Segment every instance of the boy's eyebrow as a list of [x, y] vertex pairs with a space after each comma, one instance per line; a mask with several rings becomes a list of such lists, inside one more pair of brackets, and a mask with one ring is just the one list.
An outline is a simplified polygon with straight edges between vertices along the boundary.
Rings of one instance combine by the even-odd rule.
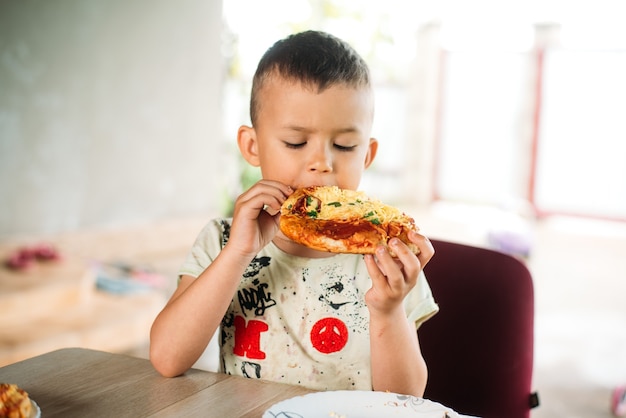
[[[316, 129], [312, 128], [305, 127], [297, 125], [285, 125], [282, 129], [308, 133], [316, 131]], [[359, 128], [352, 126], [348, 126], [346, 127], [333, 130], [333, 134], [354, 133], [359, 133]]]

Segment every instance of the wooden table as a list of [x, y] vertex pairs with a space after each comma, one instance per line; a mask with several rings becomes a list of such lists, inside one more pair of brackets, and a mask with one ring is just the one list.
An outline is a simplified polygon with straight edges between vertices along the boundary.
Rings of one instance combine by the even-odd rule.
[[165, 378], [159, 375], [148, 360], [81, 348], [68, 348], [51, 352], [0, 368], [0, 382], [17, 384], [26, 390], [41, 409], [43, 417], [143, 417], [147, 416], [164, 417], [261, 417], [264, 411], [276, 402], [313, 391], [303, 387], [280, 384], [192, 369], [181, 377]]

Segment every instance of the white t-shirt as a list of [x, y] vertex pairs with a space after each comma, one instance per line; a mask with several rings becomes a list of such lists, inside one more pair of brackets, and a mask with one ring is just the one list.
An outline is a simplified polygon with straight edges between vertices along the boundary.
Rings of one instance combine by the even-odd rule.
[[[362, 255], [339, 254], [326, 258], [311, 259], [291, 256], [270, 242], [250, 263], [222, 321], [220, 329], [220, 371], [230, 374], [300, 385], [319, 390], [371, 390], [370, 344], [369, 339], [369, 312], [363, 298], [372, 285]], [[200, 233], [187, 259], [181, 268], [180, 274], [198, 277], [215, 258], [228, 240], [231, 219], [217, 219], [210, 222]], [[415, 287], [405, 299], [406, 316], [418, 326], [438, 310], [425, 277], [421, 274]]]

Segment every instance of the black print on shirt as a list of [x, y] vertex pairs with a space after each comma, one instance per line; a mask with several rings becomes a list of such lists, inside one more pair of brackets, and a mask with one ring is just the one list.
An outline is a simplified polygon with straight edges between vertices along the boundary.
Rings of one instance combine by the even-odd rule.
[[319, 296], [318, 300], [325, 303], [335, 310], [337, 310], [341, 307], [348, 304], [357, 304], [353, 301], [333, 301], [335, 295], [340, 295], [344, 289], [344, 285], [340, 282], [336, 282], [335, 284], [326, 288], [325, 293]]
[[270, 264], [271, 258], [266, 256], [261, 257], [254, 257], [253, 259], [247, 267], [243, 275], [244, 278], [251, 278], [257, 276], [264, 267], [268, 267]]
[[222, 228], [222, 234], [221, 247], [224, 248], [224, 247], [228, 241], [230, 236], [230, 224], [226, 221], [228, 220], [221, 219], [220, 224]]
[[264, 315], [266, 309], [276, 305], [276, 301], [272, 299], [271, 292], [266, 294], [266, 290], [269, 284], [265, 283], [260, 283], [258, 279], [255, 279], [252, 283], [255, 287], [244, 289], [240, 289], [238, 292], [238, 300], [242, 311], [245, 317], [246, 315], [246, 311], [254, 311], [255, 316], [260, 316]]
[[250, 378], [254, 377], [256, 378], [260, 378], [261, 376], [261, 364], [245, 361], [243, 361], [242, 364], [241, 368], [242, 374], [244, 377]]
[[226, 342], [229, 338], [230, 336], [226, 331], [226, 329], [228, 329], [234, 326], [234, 320], [235, 316], [231, 313], [227, 313], [222, 319], [221, 324], [221, 337], [220, 346], [224, 346]]

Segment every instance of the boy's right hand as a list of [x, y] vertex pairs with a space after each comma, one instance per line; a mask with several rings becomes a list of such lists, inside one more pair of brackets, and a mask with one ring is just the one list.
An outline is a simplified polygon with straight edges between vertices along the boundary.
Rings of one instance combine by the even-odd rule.
[[242, 256], [249, 258], [253, 257], [274, 238], [279, 228], [279, 222], [281, 205], [293, 191], [291, 187], [276, 181], [266, 180], [260, 180], [236, 199], [235, 204], [231, 229], [228, 244], [232, 244], [232, 249], [240, 252]]

